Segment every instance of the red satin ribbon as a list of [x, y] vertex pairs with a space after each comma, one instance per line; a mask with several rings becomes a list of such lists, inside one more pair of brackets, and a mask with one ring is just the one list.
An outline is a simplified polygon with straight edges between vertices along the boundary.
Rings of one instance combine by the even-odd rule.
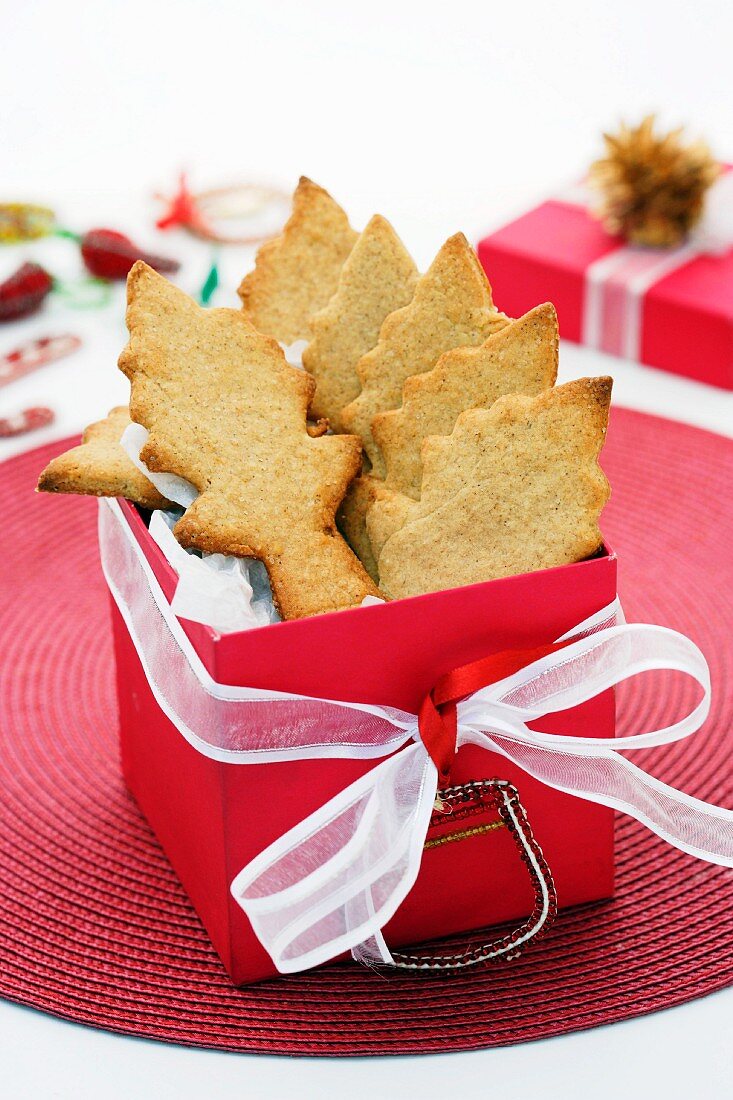
[[441, 677], [423, 701], [418, 714], [418, 723], [421, 740], [438, 770], [441, 784], [447, 782], [456, 752], [457, 726], [457, 703], [479, 690], [512, 675], [535, 661], [571, 643], [567, 642], [550, 644], [530, 649], [504, 650], [459, 667]]

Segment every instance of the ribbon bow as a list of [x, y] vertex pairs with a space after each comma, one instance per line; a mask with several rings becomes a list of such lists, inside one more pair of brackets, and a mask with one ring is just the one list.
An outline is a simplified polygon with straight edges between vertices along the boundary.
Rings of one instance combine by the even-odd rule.
[[[706, 804], [653, 778], [621, 755], [625, 751], [671, 743], [690, 735], [704, 722], [710, 707], [709, 670], [701, 652], [687, 637], [662, 627], [626, 624], [603, 628], [577, 640], [564, 639], [541, 651], [504, 653], [460, 668], [442, 679], [422, 706], [413, 743], [383, 762], [265, 850], [238, 875], [230, 888], [281, 972], [295, 971], [322, 963], [349, 949], [359, 958], [392, 961], [380, 932], [415, 882], [440, 774], [449, 768], [455, 747], [470, 743], [501, 754], [547, 785], [628, 813], [677, 848], [711, 862], [733, 867], [733, 812]], [[702, 687], [702, 697], [688, 715], [664, 729], [636, 733], [621, 740], [554, 735], [530, 729], [527, 723], [574, 706], [639, 673], [656, 669], [675, 669], [692, 677]], [[494, 683], [487, 682], [498, 670], [507, 673]], [[484, 684], [459, 700], [478, 681]], [[529, 663], [517, 669], [516, 665], [529, 656]]]
[[[697, 731], [710, 709], [710, 676], [705, 658], [694, 643], [674, 630], [642, 624], [614, 625], [617, 606], [606, 608], [541, 650], [504, 652], [456, 669], [438, 682], [416, 716], [384, 706], [340, 702], [218, 683], [210, 676], [176, 619], [118, 503], [104, 501], [100, 510], [100, 545], [105, 575], [159, 706], [185, 739], [201, 754], [232, 765], [331, 756], [381, 760], [379, 764], [264, 850], [237, 875], [230, 888], [280, 972], [294, 972], [323, 963], [350, 949], [357, 958], [392, 961], [380, 932], [408, 893], [417, 876], [439, 780], [462, 745], [472, 744], [502, 755], [549, 787], [628, 813], [676, 848], [712, 863], [733, 867], [733, 812], [703, 802], [662, 783], [625, 758], [623, 752], [675, 742]], [[614, 740], [542, 733], [529, 726], [550, 713], [568, 710], [639, 673], [657, 669], [676, 670], [691, 677], [702, 689], [701, 698], [686, 716], [664, 728]]]

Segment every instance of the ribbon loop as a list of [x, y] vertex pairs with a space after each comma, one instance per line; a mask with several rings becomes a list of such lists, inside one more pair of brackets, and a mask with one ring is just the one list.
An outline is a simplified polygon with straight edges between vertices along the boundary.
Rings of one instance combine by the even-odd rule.
[[455, 757], [457, 741], [457, 708], [455, 702], [447, 701], [439, 706], [435, 703], [434, 689], [424, 697], [418, 715], [418, 727], [421, 741], [437, 770], [439, 778], [442, 783], [447, 781]]

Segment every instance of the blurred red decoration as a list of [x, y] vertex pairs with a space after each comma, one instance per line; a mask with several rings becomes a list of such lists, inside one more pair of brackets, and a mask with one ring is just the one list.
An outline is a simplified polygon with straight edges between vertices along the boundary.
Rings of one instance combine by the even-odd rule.
[[0, 438], [8, 438], [29, 432], [51, 424], [55, 419], [55, 414], [50, 408], [38, 406], [29, 408], [7, 417], [0, 418]]
[[[280, 189], [254, 183], [244, 183], [197, 192], [190, 191], [185, 174], [180, 174], [177, 190], [172, 197], [155, 196], [167, 205], [166, 212], [155, 222], [158, 229], [182, 228], [202, 239], [224, 244], [254, 245], [268, 239], [277, 234], [289, 208], [290, 197]], [[226, 222], [250, 226], [253, 219], [269, 210], [271, 214], [279, 206], [283, 206], [283, 217], [269, 227], [243, 233], [236, 229], [227, 231]]]
[[72, 334], [64, 334], [34, 339], [26, 342], [7, 353], [0, 355], [0, 387], [8, 384], [39, 368], [66, 356], [78, 349], [82, 342], [80, 338]]
[[0, 285], [0, 321], [7, 321], [22, 318], [36, 311], [53, 288], [53, 279], [45, 269], [36, 263], [25, 263], [12, 275]]
[[177, 227], [182, 227], [197, 235], [211, 240], [212, 227], [199, 208], [196, 195], [191, 192], [188, 186], [186, 176], [182, 173], [179, 178], [178, 191], [169, 199], [159, 196], [168, 206], [168, 210], [156, 221], [156, 227], [161, 230]]
[[80, 242], [82, 257], [89, 272], [96, 277], [111, 280], [124, 280], [136, 260], [142, 260], [157, 271], [166, 274], [175, 274], [181, 266], [177, 261], [145, 252], [139, 248], [125, 235], [107, 228], [95, 228], [85, 233]]

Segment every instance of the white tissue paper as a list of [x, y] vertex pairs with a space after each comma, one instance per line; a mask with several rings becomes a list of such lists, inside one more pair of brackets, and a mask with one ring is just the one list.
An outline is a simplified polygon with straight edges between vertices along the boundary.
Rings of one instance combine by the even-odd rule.
[[[275, 606], [265, 566], [259, 560], [219, 554], [203, 554], [182, 548], [171, 531], [180, 516], [180, 512], [156, 511], [152, 513], [149, 529], [151, 535], [180, 578], [171, 605], [174, 615], [211, 626], [220, 633], [240, 631], [281, 621]], [[136, 466], [161, 493], [184, 509], [192, 504], [199, 493], [191, 483], [173, 474], [150, 472], [138, 456], [150, 433], [143, 426], [133, 423], [126, 429], [121, 441], [123, 448]]]
[[188, 508], [198, 496], [198, 492], [192, 484], [182, 478], [170, 473], [153, 473], [140, 460], [140, 453], [148, 438], [149, 434], [148, 430], [143, 426], [133, 422], [125, 430], [120, 441], [123, 448], [135, 466], [154, 486], [167, 499], [177, 504], [184, 509]]
[[180, 517], [180, 513], [160, 511], [152, 513], [149, 529], [151, 536], [180, 577], [171, 605], [175, 615], [197, 622], [205, 623], [221, 633], [244, 630], [279, 621], [279, 616], [275, 608], [266, 569], [262, 562], [254, 559], [234, 557], [216, 553], [200, 556], [181, 547], [172, 533], [172, 528]]
[[282, 345], [284, 354], [286, 359], [289, 364], [298, 368], [303, 369], [302, 356], [303, 351], [308, 345], [308, 341], [304, 340], [298, 340], [291, 344], [286, 346]]

